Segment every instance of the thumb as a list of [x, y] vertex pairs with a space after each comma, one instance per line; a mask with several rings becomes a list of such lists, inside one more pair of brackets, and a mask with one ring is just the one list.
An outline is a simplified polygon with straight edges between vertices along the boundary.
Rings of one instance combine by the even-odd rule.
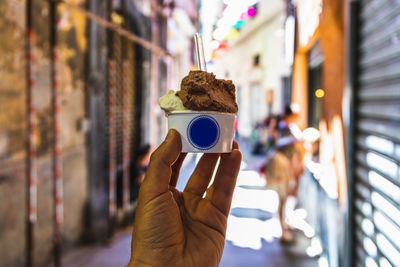
[[178, 158], [180, 154], [181, 150], [181, 140], [180, 135], [175, 129], [170, 129], [163, 143], [153, 152], [151, 156], [149, 165], [146, 173], [145, 178], [140, 190], [140, 197], [146, 202], [154, 198], [163, 193], [168, 192], [172, 172], [171, 167]]

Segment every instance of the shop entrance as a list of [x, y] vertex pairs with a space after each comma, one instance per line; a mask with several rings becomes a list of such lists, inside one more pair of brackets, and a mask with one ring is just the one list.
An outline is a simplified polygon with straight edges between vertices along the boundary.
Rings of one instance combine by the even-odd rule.
[[321, 119], [322, 115], [322, 100], [323, 96], [319, 93], [323, 92], [322, 83], [323, 57], [321, 47], [318, 41], [311, 49], [308, 55], [308, 126], [310, 127], [319, 128], [319, 123]]
[[309, 73], [308, 75], [309, 79], [308, 84], [308, 126], [313, 127], [319, 129], [319, 123], [321, 119], [322, 115], [322, 101], [321, 92], [323, 92], [322, 85], [322, 64], [320, 64], [315, 67], [309, 69]]

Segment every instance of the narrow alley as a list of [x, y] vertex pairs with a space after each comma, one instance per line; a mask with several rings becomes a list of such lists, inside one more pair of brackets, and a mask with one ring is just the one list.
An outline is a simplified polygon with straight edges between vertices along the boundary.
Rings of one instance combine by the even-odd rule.
[[[238, 140], [243, 155], [242, 168], [239, 175], [229, 218], [224, 252], [219, 267], [271, 266], [290, 267], [311, 267], [318, 266], [317, 259], [309, 257], [306, 253], [306, 248], [310, 245], [308, 240], [302, 233], [297, 233], [295, 244], [282, 245], [279, 241], [281, 231], [276, 214], [278, 198], [275, 191], [265, 189], [265, 180], [258, 175], [257, 171], [264, 162], [265, 156], [255, 156], [250, 153], [251, 148], [248, 142], [244, 140]], [[63, 260], [63, 265], [71, 267], [96, 267], [125, 266], [129, 260], [130, 254], [131, 228], [126, 228], [115, 236], [108, 244], [101, 246], [80, 247], [66, 254]], [[196, 164], [197, 154], [191, 154], [185, 161], [181, 171], [181, 176], [177, 186], [178, 190], [183, 190]]]
[[[0, 267], [125, 267], [131, 255], [131, 235], [136, 208], [141, 212], [136, 222], [139, 235], [134, 240], [134, 258], [154, 265], [173, 266], [179, 257], [189, 266], [218, 265], [222, 267], [400, 267], [400, 0], [16, 0], [0, 0]], [[173, 187], [178, 178], [175, 171], [167, 178], [169, 163], [174, 170], [183, 164], [176, 188], [183, 191], [196, 165], [197, 171], [187, 188], [188, 194], [164, 201], [169, 182]], [[164, 157], [150, 157], [165, 139], [168, 149], [161, 150]], [[219, 171], [212, 170], [218, 159], [221, 163]], [[234, 142], [234, 138], [239, 142], [242, 160]], [[222, 161], [214, 153], [226, 153]], [[138, 202], [139, 188], [144, 196]], [[201, 154], [206, 155], [199, 165]]]

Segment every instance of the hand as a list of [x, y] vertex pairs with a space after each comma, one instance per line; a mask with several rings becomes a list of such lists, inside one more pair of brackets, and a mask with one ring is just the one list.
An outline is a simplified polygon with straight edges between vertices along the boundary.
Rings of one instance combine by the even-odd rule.
[[207, 189], [220, 154], [204, 154], [200, 160], [182, 193], [175, 189], [179, 175], [179, 171], [186, 154], [181, 153], [181, 143], [179, 133], [174, 130], [170, 130], [165, 140], [157, 150], [152, 154], [148, 170], [140, 190], [132, 239], [132, 252], [129, 266], [218, 266], [224, 248], [227, 219], [230, 208], [233, 192], [240, 167], [241, 154], [235, 141], [232, 152], [221, 155], [221, 160], [213, 184]]

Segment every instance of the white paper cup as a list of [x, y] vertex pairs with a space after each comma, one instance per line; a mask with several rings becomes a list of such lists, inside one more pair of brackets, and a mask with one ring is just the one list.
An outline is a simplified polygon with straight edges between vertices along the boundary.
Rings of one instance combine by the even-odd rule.
[[182, 152], [207, 153], [226, 153], [231, 152], [234, 133], [234, 123], [236, 116], [235, 114], [204, 111], [205, 112], [197, 111], [175, 111], [168, 114], [168, 128], [177, 130], [180, 133], [182, 142]]

